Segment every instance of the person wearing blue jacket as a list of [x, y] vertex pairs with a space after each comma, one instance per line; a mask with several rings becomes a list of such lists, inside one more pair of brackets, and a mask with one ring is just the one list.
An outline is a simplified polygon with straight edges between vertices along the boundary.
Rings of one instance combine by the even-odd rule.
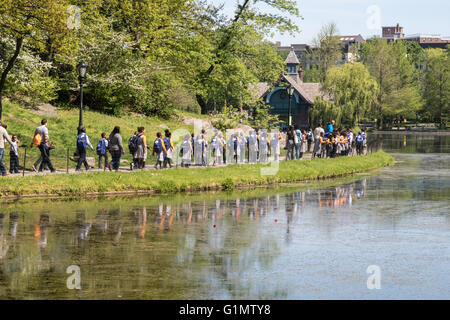
[[89, 146], [93, 151], [94, 149], [90, 142], [89, 138], [86, 133], [86, 128], [81, 128], [80, 131], [79, 135], [77, 137], [77, 149], [79, 156], [78, 162], [77, 164], [76, 171], [80, 171], [81, 169], [81, 165], [84, 164], [86, 171], [90, 168], [86, 160], [86, 147]]
[[168, 152], [165, 146], [164, 142], [162, 138], [162, 135], [159, 131], [156, 136], [156, 140], [154, 141], [152, 154], [155, 155], [156, 153], [156, 161], [155, 168], [156, 170], [158, 166], [158, 164], [160, 169], [162, 169], [162, 165], [164, 161], [164, 154]]
[[333, 133], [334, 129], [335, 121], [333, 120], [329, 123], [328, 123], [325, 131], [325, 135], [329, 135]]
[[107, 151], [108, 147], [108, 140], [106, 137], [106, 133], [102, 133], [101, 135], [101, 139], [98, 141], [97, 146], [97, 155], [99, 156], [98, 163], [98, 168], [101, 169], [102, 169], [102, 158], [104, 158], [105, 164], [105, 169], [108, 165], [108, 155]]

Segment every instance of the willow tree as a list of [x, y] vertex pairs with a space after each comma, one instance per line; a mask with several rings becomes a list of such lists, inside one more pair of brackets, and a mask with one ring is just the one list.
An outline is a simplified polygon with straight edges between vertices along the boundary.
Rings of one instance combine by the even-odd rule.
[[45, 51], [47, 42], [49, 38], [55, 39], [59, 46], [64, 46], [64, 40], [70, 31], [67, 25], [67, 20], [68, 16], [67, 9], [69, 6], [68, 0], [0, 0], [0, 32], [2, 36], [14, 39], [15, 44], [12, 52], [3, 52], [0, 57], [1, 76], [0, 79], [0, 120], [2, 117], [2, 96], [8, 75], [13, 68], [25, 43], [37, 51]]
[[379, 87], [375, 78], [371, 76], [367, 68], [361, 63], [348, 63], [340, 67], [335, 66], [329, 69], [327, 73], [326, 80], [323, 85], [323, 89], [333, 98], [334, 107], [339, 110], [336, 120], [338, 124], [345, 124], [353, 126], [359, 122], [361, 118], [374, 108], [378, 97]]

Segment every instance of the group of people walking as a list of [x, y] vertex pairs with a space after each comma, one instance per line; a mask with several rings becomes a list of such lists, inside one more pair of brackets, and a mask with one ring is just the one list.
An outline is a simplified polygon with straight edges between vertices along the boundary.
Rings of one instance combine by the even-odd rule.
[[328, 123], [325, 130], [323, 129], [320, 123], [313, 133], [314, 139], [314, 148], [312, 156], [320, 158], [334, 158], [340, 156], [354, 155], [355, 151], [358, 156], [364, 154], [367, 147], [367, 135], [364, 129], [357, 133], [354, 133], [350, 127], [345, 130], [341, 128], [335, 129], [335, 121], [333, 120], [332, 122]]
[[[235, 163], [239, 164], [248, 163], [267, 163], [272, 154], [274, 162], [279, 160], [283, 137], [280, 132], [268, 133], [263, 130], [251, 130], [246, 137], [242, 131], [231, 134], [228, 140], [217, 130], [209, 140], [204, 129], [196, 137], [193, 133], [184, 136], [179, 148], [175, 149], [170, 130], [166, 129], [164, 133], [158, 132], [150, 147], [146, 135], [145, 128], [141, 126], [128, 141], [128, 149], [133, 158], [130, 166], [130, 170], [145, 169], [149, 151], [156, 157], [155, 169], [161, 169], [173, 166], [173, 157], [181, 158], [181, 167], [188, 167], [192, 165], [203, 166], [209, 165], [211, 158], [214, 166]], [[287, 152], [286, 160], [302, 159], [306, 152], [312, 152], [312, 157], [324, 158], [351, 155], [356, 151], [357, 155], [364, 154], [364, 149], [367, 145], [367, 136], [364, 130], [355, 135], [350, 128], [346, 130], [334, 128], [336, 122], [332, 121], [323, 129], [320, 123], [316, 129], [301, 130], [291, 125], [286, 134], [285, 148]], [[109, 135], [102, 133], [95, 148], [98, 158], [98, 168], [102, 170], [102, 164], [111, 171], [118, 171], [121, 163], [121, 158], [125, 152], [120, 127], [116, 126]], [[40, 156], [32, 166], [33, 171], [40, 172], [47, 169], [54, 173], [55, 169], [50, 159], [50, 151], [56, 147], [49, 144], [49, 134], [47, 126], [47, 120], [43, 119], [40, 126], [36, 128], [30, 148], [38, 147], [40, 151]], [[7, 170], [3, 163], [5, 144], [6, 140], [10, 146], [10, 173], [19, 173], [19, 142], [16, 135], [9, 136], [6, 124], [0, 123], [0, 175], [7, 175]], [[79, 130], [76, 141], [76, 171], [80, 171], [83, 164], [86, 170], [91, 169], [86, 158], [88, 148], [95, 150], [83, 126]], [[110, 162], [108, 152], [111, 156]]]

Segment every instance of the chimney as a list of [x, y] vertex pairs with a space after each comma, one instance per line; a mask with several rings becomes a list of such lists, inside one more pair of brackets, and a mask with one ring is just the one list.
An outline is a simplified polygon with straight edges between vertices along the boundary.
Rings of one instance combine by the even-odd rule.
[[276, 44], [276, 48], [277, 48], [281, 47], [281, 42], [280, 41], [276, 41], [276, 42], [275, 46]]
[[298, 72], [299, 76], [300, 83], [303, 83], [303, 71], [301, 67], [300, 67]]

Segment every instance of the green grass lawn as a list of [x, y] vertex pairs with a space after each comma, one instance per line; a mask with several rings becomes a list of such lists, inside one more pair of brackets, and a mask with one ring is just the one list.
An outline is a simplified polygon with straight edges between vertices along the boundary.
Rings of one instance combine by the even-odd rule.
[[366, 156], [344, 157], [329, 159], [322, 159], [287, 161], [280, 162], [277, 172], [271, 175], [262, 175], [260, 169], [269, 165], [231, 165], [226, 167], [159, 170], [154, 170], [134, 172], [95, 172], [83, 174], [62, 174], [26, 177], [12, 177], [0, 179], [0, 192], [1, 196], [14, 195], [34, 195], [51, 194], [63, 196], [80, 195], [86, 195], [90, 193], [119, 192], [128, 191], [146, 191], [160, 193], [173, 193], [177, 192], [222, 189], [233, 189], [237, 187], [318, 180], [316, 179], [339, 177], [391, 165], [394, 161], [393, 157], [381, 151]]
[[[67, 148], [72, 156], [76, 148], [76, 138], [78, 123], [79, 112], [77, 109], [69, 110], [57, 110], [58, 117], [50, 117], [38, 115], [31, 111], [16, 104], [4, 101], [3, 106], [3, 120], [8, 126], [8, 133], [11, 135], [17, 135], [21, 146], [20, 155], [20, 166], [23, 164], [24, 146], [28, 147], [27, 154], [27, 163], [26, 168], [30, 169], [32, 164], [40, 155], [38, 148], [34, 147], [30, 151], [29, 146], [32, 140], [35, 128], [40, 125], [41, 118], [47, 118], [50, 140], [56, 147], [51, 153], [51, 159], [56, 169], [65, 169], [67, 160]], [[130, 161], [132, 158], [128, 151], [127, 141], [134, 133], [138, 126], [145, 126], [149, 146], [152, 144], [157, 132], [164, 132], [163, 126], [169, 127], [172, 132], [178, 129], [185, 129], [191, 133], [194, 126], [187, 125], [175, 119], [171, 120], [164, 120], [152, 117], [142, 117], [127, 115], [119, 118], [92, 111], [85, 111], [83, 114], [83, 121], [92, 144], [95, 148], [102, 132], [105, 132], [108, 136], [116, 124], [121, 127], [121, 134], [124, 140], [124, 146], [126, 153], [122, 159]], [[9, 150], [5, 154], [5, 163], [9, 168]], [[88, 157], [96, 157], [96, 153], [88, 148]], [[178, 112], [178, 115], [183, 114], [196, 117], [198, 116], [194, 114], [184, 113]], [[70, 168], [74, 168], [76, 164], [70, 161]], [[153, 157], [149, 156], [149, 161], [153, 163]]]

